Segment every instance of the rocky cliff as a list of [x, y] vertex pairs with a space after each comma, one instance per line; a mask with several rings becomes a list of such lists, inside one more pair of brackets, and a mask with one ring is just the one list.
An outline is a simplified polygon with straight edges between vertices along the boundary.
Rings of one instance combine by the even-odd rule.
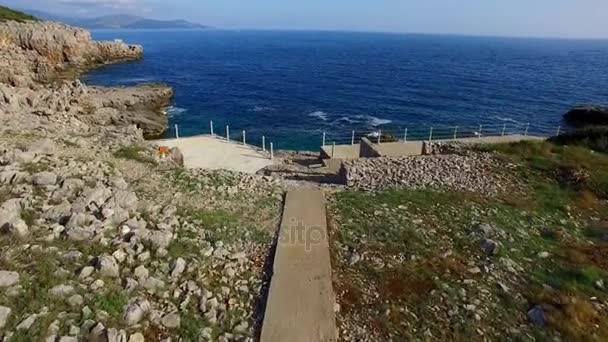
[[168, 86], [150, 84], [133, 87], [106, 87], [88, 86], [77, 80], [63, 78], [99, 64], [141, 57], [141, 49], [118, 42], [100, 43], [92, 41], [87, 31], [49, 23], [0, 23], [0, 210], [0, 341], [102, 341], [113, 342], [140, 341], [252, 341], [261, 318], [258, 308], [267, 284], [264, 268], [278, 223], [283, 196], [283, 186], [270, 178], [229, 172], [183, 169], [175, 150], [164, 153], [152, 142], [143, 141], [144, 135], [159, 135], [167, 125], [162, 109], [169, 101], [172, 91]]
[[167, 119], [161, 108], [169, 104], [172, 94], [171, 88], [160, 84], [118, 88], [88, 87], [79, 81], [65, 80], [65, 75], [77, 76], [80, 72], [104, 64], [141, 58], [143, 54], [142, 46], [125, 44], [121, 41], [105, 42], [94, 41], [86, 30], [50, 22], [23, 22], [0, 22], [0, 118], [1, 130], [11, 129], [19, 131], [35, 129], [70, 134], [85, 132], [89, 134], [98, 131], [134, 125], [147, 137], [154, 137], [162, 134], [167, 126]]

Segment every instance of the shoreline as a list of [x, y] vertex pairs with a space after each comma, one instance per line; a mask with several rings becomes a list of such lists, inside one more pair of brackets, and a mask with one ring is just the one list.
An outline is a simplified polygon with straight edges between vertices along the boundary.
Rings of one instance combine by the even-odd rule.
[[53, 22], [35, 22], [19, 23], [10, 21], [0, 23], [1, 50], [0, 61], [4, 60], [0, 67], [5, 70], [0, 78], [0, 93], [3, 99], [0, 104], [5, 115], [1, 117], [4, 129], [22, 130], [43, 129], [72, 134], [86, 132], [110, 130], [123, 130], [132, 125], [141, 130], [140, 135], [146, 138], [160, 137], [168, 128], [168, 117], [162, 113], [162, 108], [170, 104], [173, 96], [173, 88], [161, 83], [110, 87], [88, 86], [79, 79], [85, 73], [105, 65], [143, 59], [143, 46], [126, 44], [121, 40], [100, 42], [92, 40], [89, 31]]

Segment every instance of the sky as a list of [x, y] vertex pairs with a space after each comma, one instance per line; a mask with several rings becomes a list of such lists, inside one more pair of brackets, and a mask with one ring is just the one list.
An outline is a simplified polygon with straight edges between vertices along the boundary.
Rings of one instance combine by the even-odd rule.
[[608, 14], [608, 0], [298, 0], [100, 0], [0, 0], [2, 4], [23, 9], [35, 9], [63, 15], [94, 16], [110, 14], [133, 14], [159, 19], [184, 19], [220, 28], [257, 29], [295, 29], [424, 33], [536, 37], [588, 38], [608, 38], [608, 26], [605, 19]]

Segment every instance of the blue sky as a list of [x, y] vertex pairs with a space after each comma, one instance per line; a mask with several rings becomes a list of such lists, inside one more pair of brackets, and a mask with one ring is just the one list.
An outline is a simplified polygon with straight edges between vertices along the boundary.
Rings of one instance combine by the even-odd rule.
[[302, 29], [373, 31], [513, 36], [585, 38], [608, 38], [608, 26], [605, 19], [608, 14], [608, 0], [300, 0], [100, 0], [0, 0], [0, 3], [19, 8], [31, 8], [61, 14], [88, 16], [119, 13], [133, 14], [162, 19], [182, 18], [197, 22], [222, 28]]

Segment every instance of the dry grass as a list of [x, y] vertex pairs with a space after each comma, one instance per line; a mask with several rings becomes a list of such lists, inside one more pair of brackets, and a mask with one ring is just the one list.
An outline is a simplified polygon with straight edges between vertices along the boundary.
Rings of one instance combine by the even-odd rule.
[[608, 271], [608, 243], [590, 244], [576, 244], [570, 243], [563, 246], [561, 250], [561, 254], [565, 261], [576, 266], [593, 266]]
[[579, 191], [575, 200], [575, 204], [578, 208], [583, 209], [592, 210], [596, 210], [601, 207], [601, 203], [596, 194], [588, 190]]
[[414, 304], [420, 303], [424, 301], [426, 296], [436, 287], [431, 277], [427, 274], [412, 272], [406, 269], [402, 269], [395, 271], [389, 271], [384, 274], [384, 278], [378, 283], [378, 292], [382, 298], [391, 298], [391, 300], [397, 300]]
[[547, 322], [549, 326], [560, 332], [566, 341], [604, 341], [608, 340], [608, 322], [602, 314], [596, 310], [593, 304], [588, 300], [579, 296], [571, 295], [554, 290], [543, 289], [530, 299], [531, 302], [542, 306], [546, 314]]

